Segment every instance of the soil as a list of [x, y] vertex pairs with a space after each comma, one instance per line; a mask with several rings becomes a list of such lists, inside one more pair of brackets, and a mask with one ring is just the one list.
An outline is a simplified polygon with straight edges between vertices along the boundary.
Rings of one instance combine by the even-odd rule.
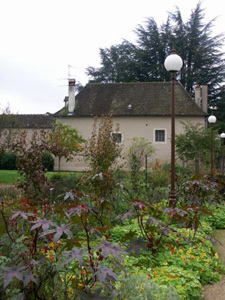
[[[203, 288], [203, 292], [204, 300], [225, 300], [225, 275], [224, 275], [221, 280], [221, 281], [216, 283], [205, 285]], [[219, 256], [224, 262], [225, 265], [225, 230], [215, 230], [215, 238], [219, 240], [222, 245], [221, 245], [218, 243], [217, 242], [215, 246]]]

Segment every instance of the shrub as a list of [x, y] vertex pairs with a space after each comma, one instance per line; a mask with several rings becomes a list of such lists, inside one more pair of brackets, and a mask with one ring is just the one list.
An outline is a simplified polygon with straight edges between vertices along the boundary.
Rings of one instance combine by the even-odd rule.
[[[143, 276], [134, 276], [130, 275], [132, 276], [124, 277], [119, 283], [119, 295], [117, 299], [138, 300], [143, 300], [147, 299], [152, 300], [178, 300], [179, 298], [177, 293], [174, 287], [168, 287], [164, 285], [159, 285], [149, 280], [147, 277]], [[129, 290], [129, 295], [128, 293]]]
[[78, 185], [81, 176], [74, 173], [69, 173], [71, 174], [65, 173], [56, 173], [52, 176], [51, 176], [50, 180], [53, 185], [53, 191], [52, 195], [55, 196], [57, 196], [68, 191], [68, 190], [72, 190], [76, 188]]
[[17, 169], [16, 164], [16, 162], [17, 158], [15, 154], [10, 152], [2, 152], [4, 153], [0, 153], [0, 169], [3, 170], [15, 170]]
[[135, 137], [135, 139], [134, 137], [130, 146], [125, 154], [127, 161], [128, 168], [130, 169], [130, 173], [132, 188], [133, 192], [137, 192], [138, 191], [138, 187], [140, 183], [140, 177], [139, 179], [140, 172], [143, 168], [145, 164], [146, 160], [147, 157], [151, 157], [153, 154], [155, 150], [151, 143], [143, 137], [139, 138]]
[[154, 188], [159, 187], [167, 187], [169, 185], [170, 181], [170, 176], [169, 172], [162, 170], [155, 170], [157, 171], [149, 172], [148, 175], [148, 182], [150, 186]]
[[48, 152], [46, 152], [43, 157], [42, 161], [43, 165], [44, 168], [48, 170], [46, 171], [53, 171], [54, 169], [54, 159], [52, 155]]
[[112, 113], [108, 114], [110, 115], [103, 116], [100, 118], [95, 118], [92, 134], [85, 148], [85, 153], [86, 159], [90, 166], [93, 173], [96, 174], [108, 171], [113, 165], [116, 161], [119, 156], [120, 156], [121, 150], [120, 144], [114, 138], [116, 134], [119, 134], [119, 127], [117, 123], [116, 128], [117, 129], [113, 130], [113, 124]]

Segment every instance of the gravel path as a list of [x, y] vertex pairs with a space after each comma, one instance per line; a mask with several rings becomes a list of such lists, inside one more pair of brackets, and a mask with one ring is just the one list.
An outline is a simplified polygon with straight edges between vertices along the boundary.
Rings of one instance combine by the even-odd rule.
[[[225, 300], [225, 276], [223, 276], [222, 280], [219, 282], [212, 284], [211, 284], [204, 286], [203, 297], [204, 295], [204, 300]], [[225, 262], [225, 230], [216, 230], [215, 233], [215, 237], [224, 245], [220, 245], [219, 243], [216, 244], [216, 248], [220, 258]]]

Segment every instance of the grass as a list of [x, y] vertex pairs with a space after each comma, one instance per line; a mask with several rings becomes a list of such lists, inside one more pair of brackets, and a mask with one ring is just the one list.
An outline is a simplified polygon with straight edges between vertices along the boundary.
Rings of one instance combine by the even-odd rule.
[[0, 170], [0, 183], [3, 183], [12, 184], [16, 183], [17, 179], [21, 177], [20, 176], [18, 172], [14, 170]]
[[[0, 184], [4, 183], [9, 184], [15, 184], [17, 180], [17, 179], [21, 177], [17, 170], [0, 170]], [[74, 173], [72, 172], [60, 172], [56, 171], [58, 172], [47, 172], [46, 177], [50, 179], [54, 176], [60, 174], [60, 176], [65, 177], [70, 175]]]

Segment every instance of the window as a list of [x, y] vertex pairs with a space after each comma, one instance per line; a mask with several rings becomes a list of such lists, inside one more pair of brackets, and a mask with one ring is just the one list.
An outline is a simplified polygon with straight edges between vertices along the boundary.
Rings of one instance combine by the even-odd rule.
[[156, 129], [155, 132], [155, 142], [164, 143], [166, 142], [166, 133], [164, 129]]
[[113, 132], [112, 135], [113, 142], [117, 144], [122, 143], [122, 133], [118, 132]]

